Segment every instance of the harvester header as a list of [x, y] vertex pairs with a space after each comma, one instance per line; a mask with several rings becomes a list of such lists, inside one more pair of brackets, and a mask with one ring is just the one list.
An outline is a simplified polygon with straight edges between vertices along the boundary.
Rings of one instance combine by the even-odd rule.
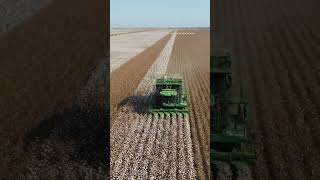
[[177, 75], [165, 75], [157, 79], [156, 80], [156, 85], [164, 85], [168, 84], [177, 85], [182, 85], [183, 81], [182, 77]]

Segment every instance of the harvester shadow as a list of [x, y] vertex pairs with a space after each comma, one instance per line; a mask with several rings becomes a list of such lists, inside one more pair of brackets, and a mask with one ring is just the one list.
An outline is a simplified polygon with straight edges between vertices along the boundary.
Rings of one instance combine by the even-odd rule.
[[[27, 149], [33, 142], [41, 140], [62, 141], [66, 146], [70, 146], [71, 141], [73, 153], [70, 155], [70, 159], [76, 162], [83, 162], [94, 168], [104, 167], [108, 164], [109, 154], [108, 141], [109, 137], [108, 128], [109, 130], [108, 123], [104, 117], [110, 116], [97, 105], [93, 105], [82, 107], [78, 105], [74, 105], [71, 109], [67, 109], [60, 113], [53, 113], [42, 121], [39, 125], [31, 130], [24, 138], [24, 148]], [[55, 147], [61, 149], [68, 148], [66, 147]]]
[[134, 113], [143, 114], [147, 114], [149, 113], [148, 109], [150, 104], [152, 100], [152, 95], [145, 96], [135, 95], [136, 96], [131, 96], [127, 97], [121, 101], [118, 105], [118, 108], [125, 107], [129, 107]]

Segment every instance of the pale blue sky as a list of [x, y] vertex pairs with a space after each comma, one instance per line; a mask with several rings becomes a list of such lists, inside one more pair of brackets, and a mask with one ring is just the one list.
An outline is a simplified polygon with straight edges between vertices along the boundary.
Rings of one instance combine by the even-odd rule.
[[112, 28], [121, 27], [210, 27], [210, 0], [110, 0], [110, 20]]

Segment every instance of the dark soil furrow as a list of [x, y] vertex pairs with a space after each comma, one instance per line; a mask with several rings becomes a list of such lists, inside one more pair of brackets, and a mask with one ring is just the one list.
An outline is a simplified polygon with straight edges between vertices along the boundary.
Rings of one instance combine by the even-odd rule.
[[[295, 92], [297, 99], [300, 103], [301, 106], [306, 106], [304, 105], [310, 104], [309, 108], [310, 107], [313, 107], [313, 112], [314, 110], [317, 115], [319, 115], [318, 108], [319, 110], [319, 103], [317, 94], [312, 91], [307, 89], [317, 88], [312, 85], [317, 83], [311, 80], [309, 74], [301, 68], [301, 66], [297, 65], [300, 63], [300, 59], [295, 52], [300, 47], [295, 47], [290, 44], [293, 44], [288, 42], [283, 39], [282, 43], [283, 42], [286, 42], [286, 47], [291, 50], [291, 61], [287, 61], [288, 65], [292, 64], [292, 65], [289, 70], [294, 70], [297, 72], [293, 72], [289, 75], [296, 77], [291, 77], [292, 82], [294, 85], [293, 89]], [[311, 131], [315, 131], [310, 135], [314, 136], [313, 138], [319, 149], [320, 136], [316, 136], [316, 134], [320, 133], [319, 131], [319, 127], [317, 126], [318, 122], [316, 120], [314, 115], [310, 116], [312, 114], [305, 114], [306, 118], [306, 122], [311, 130]], [[287, 29], [287, 33], [283, 33], [282, 37], [286, 37], [288, 40], [289, 38], [295, 35], [292, 35], [286, 34], [291, 31], [291, 29]], [[282, 58], [286, 60], [287, 58], [283, 56]]]
[[[305, 172], [306, 168], [302, 165], [299, 165], [301, 162], [300, 158], [297, 163], [297, 155], [302, 153], [299, 147], [298, 142], [296, 142], [294, 138], [299, 138], [296, 131], [299, 130], [289, 121], [294, 118], [290, 112], [290, 108], [279, 101], [284, 100], [290, 99], [290, 95], [285, 94], [288, 89], [284, 87], [282, 79], [276, 77], [284, 77], [279, 74], [280, 71], [278, 65], [280, 65], [273, 60], [276, 59], [281, 59], [281, 52], [275, 53], [275, 51], [267, 47], [267, 53], [271, 55], [270, 60], [273, 69], [276, 75], [273, 79], [277, 81], [280, 97], [276, 98], [280, 106], [280, 107], [274, 109], [285, 109], [279, 112], [285, 117], [277, 121], [281, 122], [278, 126], [281, 132], [279, 137], [285, 142], [295, 142], [288, 145], [282, 145], [281, 149], [287, 149], [283, 155], [287, 159], [286, 162], [288, 168], [289, 175], [295, 174], [295, 176], [289, 179], [297, 178], [298, 174], [303, 177], [303, 173], [296, 170], [299, 168], [294, 166], [298, 165], [304, 170]], [[268, 42], [270, 36], [265, 32], [262, 41]], [[268, 25], [270, 26], [270, 22]]]
[[254, 118], [250, 127], [256, 143], [257, 160], [254, 170], [254, 179], [319, 179], [320, 154], [320, 128], [319, 124], [320, 110], [320, 74], [319, 61], [320, 39], [319, 35], [320, 25], [318, 20], [319, 12], [316, 7], [320, 5], [319, 1], [311, 0], [301, 1], [295, 0], [291, 1], [287, 0], [278, 1], [274, 0], [255, 1], [251, 0], [235, 1], [227, 0], [222, 2], [218, 0], [215, 4], [223, 10], [215, 12], [216, 23], [214, 29], [214, 48], [230, 48], [234, 54], [233, 69], [234, 75], [239, 76], [234, 78], [235, 83], [233, 85], [243, 87], [245, 95], [249, 100]]
[[[242, 45], [247, 48], [242, 51], [243, 56], [240, 55], [239, 54], [239, 58], [244, 57], [241, 62], [243, 69], [247, 69], [248, 75], [248, 79], [250, 83], [248, 83], [249, 87], [248, 88], [250, 96], [247, 96], [251, 102], [253, 114], [252, 118], [254, 131], [253, 131], [256, 143], [257, 150], [257, 164], [254, 170], [260, 177], [267, 179], [275, 179], [275, 173], [272, 169], [273, 165], [272, 166], [271, 162], [273, 158], [272, 151], [267, 147], [272, 147], [272, 143], [270, 137], [271, 137], [268, 132], [264, 131], [263, 125], [260, 121], [259, 117], [266, 117], [260, 113], [264, 113], [262, 107], [262, 98], [260, 95], [261, 89], [258, 88], [261, 81], [258, 76], [257, 71], [254, 66], [254, 62], [258, 60], [255, 53], [245, 53], [254, 51], [255, 44], [249, 39], [250, 35], [247, 23], [249, 18], [245, 16], [245, 12], [240, 5], [240, 14], [242, 15], [238, 16], [244, 19], [244, 20], [239, 28], [239, 32], [243, 37]], [[255, 6], [250, 8], [259, 8], [256, 3]]]

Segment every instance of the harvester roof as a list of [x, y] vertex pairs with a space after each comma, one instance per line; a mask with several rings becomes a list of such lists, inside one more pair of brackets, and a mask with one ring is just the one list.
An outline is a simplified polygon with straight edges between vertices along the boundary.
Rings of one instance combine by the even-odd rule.
[[178, 95], [177, 94], [177, 91], [172, 89], [162, 89], [162, 92], [161, 90], [160, 95], [169, 97], [174, 96]]

